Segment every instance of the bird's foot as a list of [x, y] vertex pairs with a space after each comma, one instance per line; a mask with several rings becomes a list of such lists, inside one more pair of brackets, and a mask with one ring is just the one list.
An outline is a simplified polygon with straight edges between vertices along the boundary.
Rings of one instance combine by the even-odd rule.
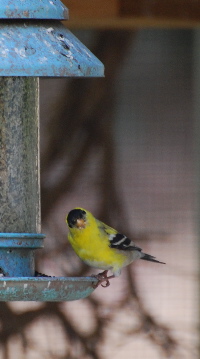
[[[108, 287], [110, 284], [109, 279], [111, 279], [115, 277], [114, 275], [110, 276], [107, 276], [108, 270], [107, 270], [103, 271], [103, 272], [93, 276], [99, 281], [95, 284], [93, 284], [93, 287], [96, 288], [100, 285], [103, 287]], [[106, 282], [104, 286], [102, 283], [104, 282]]]

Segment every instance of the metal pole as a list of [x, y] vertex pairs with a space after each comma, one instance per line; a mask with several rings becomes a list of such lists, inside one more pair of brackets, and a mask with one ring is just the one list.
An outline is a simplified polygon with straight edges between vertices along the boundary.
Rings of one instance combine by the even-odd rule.
[[39, 233], [41, 224], [40, 211], [39, 169], [39, 80], [35, 77], [0, 77], [0, 205], [0, 232], [20, 232]]

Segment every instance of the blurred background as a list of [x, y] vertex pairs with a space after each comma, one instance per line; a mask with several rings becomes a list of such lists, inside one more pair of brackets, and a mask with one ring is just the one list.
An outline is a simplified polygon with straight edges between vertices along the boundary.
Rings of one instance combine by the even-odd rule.
[[127, 235], [148, 253], [165, 262], [166, 266], [142, 261], [136, 262], [124, 270], [121, 276], [113, 280], [108, 288], [98, 287], [90, 297], [80, 301], [61, 303], [14, 302], [1, 304], [0, 359], [20, 358], [91, 359], [109, 359], [111, 355], [117, 359], [151, 359], [169, 358], [198, 359], [199, 336], [198, 241], [198, 199], [199, 195], [198, 180], [199, 142], [198, 137], [200, 109], [199, 104], [200, 82], [200, 33], [196, 26], [200, 17], [200, 5], [196, 2], [175, 7], [177, 1], [164, 3], [161, 10], [158, 1], [149, 2], [111, 1], [109, 5], [98, 0], [95, 6], [89, 0], [75, 1], [64, 1], [70, 10], [71, 20], [65, 24], [105, 64], [105, 78], [65, 79], [40, 79], [42, 232], [46, 234], [45, 248], [37, 253], [37, 269], [44, 274], [56, 276], [80, 276], [93, 274], [98, 271], [85, 266], [73, 252], [67, 240], [66, 214], [74, 207], [79, 206], [93, 212], [95, 216]]

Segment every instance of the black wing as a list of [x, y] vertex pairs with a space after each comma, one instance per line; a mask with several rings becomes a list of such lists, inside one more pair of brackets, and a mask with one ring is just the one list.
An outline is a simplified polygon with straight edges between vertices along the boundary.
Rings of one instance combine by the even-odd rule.
[[[116, 249], [126, 251], [137, 251], [141, 252], [141, 256], [140, 259], [158, 263], [165, 264], [166, 263], [158, 261], [155, 257], [145, 253], [143, 253], [141, 248], [136, 246], [135, 245], [129, 238], [124, 235], [120, 233], [119, 233], [112, 228], [103, 223], [99, 221], [98, 220], [98, 225], [99, 229], [108, 235], [109, 243], [110, 241], [109, 246]], [[114, 231], [115, 233], [112, 232]]]
[[131, 251], [136, 250], [141, 251], [141, 248], [138, 247], [134, 245], [134, 244], [129, 238], [124, 235], [120, 233], [115, 233], [117, 234], [110, 234], [109, 237], [110, 243], [110, 247], [113, 248], [121, 250], [126, 250]]
[[102, 222], [101, 222], [97, 220], [99, 230], [102, 231], [107, 234], [109, 242], [109, 246], [112, 248], [118, 249], [119, 250], [132, 251], [137, 250], [141, 252], [143, 250], [135, 245], [130, 239], [123, 234], [119, 233], [112, 228]]

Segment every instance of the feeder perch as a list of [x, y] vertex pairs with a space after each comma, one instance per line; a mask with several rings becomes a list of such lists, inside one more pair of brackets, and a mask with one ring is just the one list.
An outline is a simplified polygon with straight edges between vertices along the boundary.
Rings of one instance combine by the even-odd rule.
[[86, 297], [94, 291], [93, 284], [97, 280], [91, 277], [80, 277], [76, 278], [35, 276], [35, 265], [34, 256], [37, 249], [42, 248], [45, 235], [41, 234], [39, 165], [40, 160], [39, 151], [39, 77], [101, 77], [105, 74], [103, 64], [59, 21], [68, 19], [68, 9], [58, 0], [1, 0], [0, 7], [0, 143], [0, 214], [1, 218], [0, 227], [0, 301], [59, 301], [74, 300]]

